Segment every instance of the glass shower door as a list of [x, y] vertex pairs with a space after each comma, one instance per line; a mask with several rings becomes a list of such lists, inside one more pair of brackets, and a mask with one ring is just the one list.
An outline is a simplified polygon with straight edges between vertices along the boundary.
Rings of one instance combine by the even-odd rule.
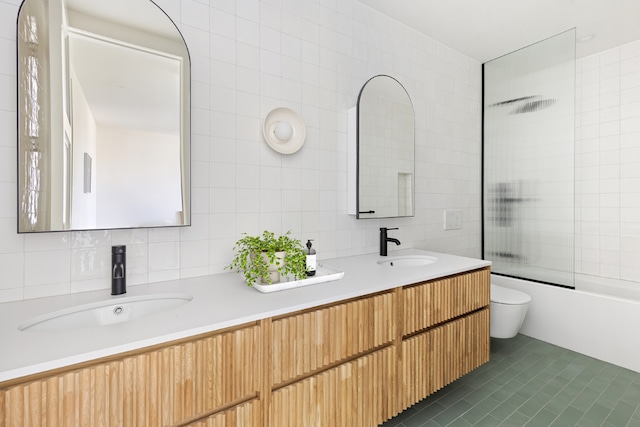
[[571, 30], [483, 64], [483, 257], [492, 261], [493, 273], [570, 287], [574, 286], [574, 166], [575, 74], [575, 30]]

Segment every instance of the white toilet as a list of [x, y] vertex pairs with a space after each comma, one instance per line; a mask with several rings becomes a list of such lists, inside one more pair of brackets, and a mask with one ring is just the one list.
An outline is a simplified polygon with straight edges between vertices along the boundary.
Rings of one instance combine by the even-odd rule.
[[491, 284], [490, 293], [490, 336], [494, 338], [511, 338], [516, 336], [520, 329], [525, 318], [531, 299], [529, 295], [523, 292]]

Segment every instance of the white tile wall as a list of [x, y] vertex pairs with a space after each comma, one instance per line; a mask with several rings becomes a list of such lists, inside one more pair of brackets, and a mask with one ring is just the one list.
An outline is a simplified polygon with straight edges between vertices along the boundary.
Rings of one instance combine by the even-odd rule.
[[634, 282], [640, 282], [640, 184], [640, 41], [636, 41], [577, 61], [576, 119], [576, 273]]
[[[193, 226], [185, 228], [122, 230], [105, 232], [16, 235], [15, 128], [15, 24], [19, 0], [0, 0], [0, 301], [109, 288], [110, 245], [127, 244], [129, 284], [134, 284], [219, 273], [231, 261], [233, 244], [244, 232], [256, 234], [267, 228], [277, 232], [291, 231], [301, 239], [313, 239], [320, 259], [378, 251], [378, 227], [395, 225], [403, 247], [417, 247], [471, 256], [480, 256], [480, 64], [367, 8], [355, 0], [327, 1], [301, 0], [164, 0], [156, 1], [178, 25], [189, 46], [192, 62]], [[375, 74], [390, 74], [402, 81], [416, 106], [416, 217], [394, 220], [356, 220], [346, 214], [346, 154], [347, 110], [354, 105], [361, 86]], [[285, 157], [270, 150], [261, 137], [261, 121], [272, 108], [283, 106], [296, 110], [307, 125], [307, 141], [300, 152]], [[463, 209], [463, 230], [443, 231], [442, 210]], [[639, 124], [629, 120], [629, 128]]]

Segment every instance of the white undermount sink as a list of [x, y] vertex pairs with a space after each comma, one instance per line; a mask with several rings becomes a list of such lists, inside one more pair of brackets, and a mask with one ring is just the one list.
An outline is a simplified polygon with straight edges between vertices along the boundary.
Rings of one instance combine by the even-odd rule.
[[382, 266], [395, 267], [413, 267], [424, 266], [435, 263], [437, 260], [437, 258], [429, 256], [423, 255], [405, 255], [401, 256], [391, 257], [377, 261], [378, 264]]
[[178, 307], [191, 301], [193, 297], [188, 294], [155, 294], [111, 299], [80, 305], [34, 317], [18, 326], [19, 331], [52, 331], [95, 327], [135, 320]]

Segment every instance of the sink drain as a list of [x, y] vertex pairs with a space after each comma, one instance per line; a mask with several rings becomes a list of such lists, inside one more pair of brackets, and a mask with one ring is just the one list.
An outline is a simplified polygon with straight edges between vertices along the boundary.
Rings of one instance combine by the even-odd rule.
[[124, 311], [124, 307], [120, 306], [118, 306], [113, 309], [113, 313], [116, 315], [119, 315], [123, 313]]

